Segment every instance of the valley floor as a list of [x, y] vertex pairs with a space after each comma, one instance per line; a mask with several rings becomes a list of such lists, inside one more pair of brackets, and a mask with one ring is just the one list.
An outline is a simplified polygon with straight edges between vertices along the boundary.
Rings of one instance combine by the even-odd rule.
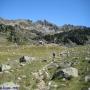
[[[0, 65], [6, 65], [10, 66], [10, 69], [8, 70], [4, 70], [0, 72], [0, 85], [4, 84], [2, 83], [11, 82], [16, 83], [20, 86], [20, 90], [88, 90], [89, 87], [90, 89], [90, 78], [88, 83], [88, 81], [85, 81], [85, 76], [89, 75], [90, 77], [90, 45], [80, 46], [73, 47], [69, 48], [64, 46], [54, 45], [38, 45], [40, 46], [32, 45], [19, 45], [21, 46], [13, 45], [0, 45]], [[35, 75], [46, 66], [52, 62], [53, 56], [53, 51], [55, 54], [54, 62], [57, 64], [61, 63], [65, 61], [72, 62], [76, 62], [76, 64], [72, 66], [75, 68], [77, 68], [78, 72], [78, 77], [74, 77], [70, 80], [58, 79], [51, 80], [50, 78], [42, 80], [37, 79], [37, 78]], [[21, 63], [19, 61], [20, 57], [21, 57], [24, 56], [30, 57], [30, 61], [29, 62]], [[47, 71], [49, 74], [49, 77], [53, 73], [54, 75], [54, 73], [57, 68], [56, 67], [52, 69], [52, 73], [49, 72], [49, 70]], [[39, 87], [41, 87], [47, 88], [45, 89]], [[48, 85], [50, 84], [51, 86]]]

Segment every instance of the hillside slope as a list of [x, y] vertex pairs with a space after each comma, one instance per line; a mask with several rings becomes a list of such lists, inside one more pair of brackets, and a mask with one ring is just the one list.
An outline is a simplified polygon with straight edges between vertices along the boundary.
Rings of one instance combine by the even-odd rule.
[[76, 26], [68, 24], [66, 24], [62, 26], [58, 26], [52, 23], [47, 21], [48, 20], [42, 20], [44, 21], [39, 20], [35, 22], [32, 22], [32, 20], [20, 19], [16, 20], [12, 20], [0, 19], [0, 35], [1, 33], [0, 37], [4, 38], [3, 37], [3, 35], [5, 36], [7, 41], [19, 44], [30, 44], [37, 43], [41, 40], [48, 43], [65, 44], [75, 44], [80, 45], [89, 44], [90, 42], [90, 27], [80, 26]]

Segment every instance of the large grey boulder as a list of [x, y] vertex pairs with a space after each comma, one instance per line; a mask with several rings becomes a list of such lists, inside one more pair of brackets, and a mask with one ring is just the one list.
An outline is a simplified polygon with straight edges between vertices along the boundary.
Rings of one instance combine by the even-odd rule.
[[73, 77], [78, 77], [78, 69], [71, 67], [66, 67], [68, 68], [64, 68], [56, 71], [53, 75], [51, 79], [59, 78], [58, 79], [64, 78], [68, 80], [70, 80], [72, 76]]
[[65, 72], [63, 73], [74, 77], [78, 77], [78, 69], [71, 67], [66, 68], [62, 69], [62, 71]]

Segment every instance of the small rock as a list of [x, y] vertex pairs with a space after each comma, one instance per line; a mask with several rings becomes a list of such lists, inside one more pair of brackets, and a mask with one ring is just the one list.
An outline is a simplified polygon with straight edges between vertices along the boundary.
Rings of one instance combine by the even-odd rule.
[[14, 72], [13, 68], [11, 71], [10, 69], [10, 72]]
[[11, 66], [3, 64], [0, 66], [0, 71], [4, 71], [12, 69], [11, 68]]
[[32, 62], [30, 61], [35, 60], [35, 58], [34, 57], [26, 56], [22, 56], [19, 60], [20, 63]]
[[21, 63], [20, 66], [25, 66], [26, 64], [25, 63]]
[[85, 82], [90, 82], [90, 75], [86, 75], [88, 76], [85, 76]]
[[[20, 85], [16, 84], [12, 82], [6, 82], [0, 85], [0, 90], [15, 90], [19, 90]], [[9, 89], [7, 89], [7, 88], [8, 88]]]
[[21, 80], [21, 78], [19, 77], [16, 79]]

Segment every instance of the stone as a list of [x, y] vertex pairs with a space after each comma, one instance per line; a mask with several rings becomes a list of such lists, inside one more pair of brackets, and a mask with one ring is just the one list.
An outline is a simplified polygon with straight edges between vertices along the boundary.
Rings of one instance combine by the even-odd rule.
[[10, 61], [10, 58], [6, 59], [9, 61]]
[[22, 78], [20, 77], [16, 78], [19, 80], [22, 80]]
[[10, 70], [11, 68], [11, 66], [4, 64], [1, 65], [2, 71]]
[[0, 90], [19, 90], [20, 85], [16, 84], [12, 82], [6, 82], [0, 85]]
[[40, 45], [44, 45], [46, 43], [44, 41], [40, 40], [39, 43]]
[[21, 63], [20, 66], [25, 66], [27, 64]]
[[64, 73], [74, 77], [78, 77], [78, 69], [71, 67], [66, 68], [62, 69], [62, 70]]
[[54, 81], [49, 81], [48, 84], [48, 90], [52, 90], [53, 87], [53, 90], [56, 90], [58, 86]]
[[88, 76], [85, 76], [85, 82], [90, 82], [90, 75], [86, 75]]
[[34, 57], [26, 56], [22, 56], [19, 60], [20, 64], [21, 63], [25, 62], [24, 63], [28, 62], [32, 62], [31, 61], [36, 59]]
[[90, 60], [90, 58], [89, 57], [85, 57], [85, 60]]
[[19, 60], [20, 63], [26, 62], [26, 60], [24, 56], [22, 56]]
[[54, 79], [57, 78], [59, 79], [64, 78], [64, 72], [60, 70], [61, 71], [56, 71], [51, 78], [52, 81]]
[[0, 72], [2, 72], [2, 65], [0, 65]]
[[12, 70], [11, 68], [10, 72], [14, 72], [13, 68]]
[[85, 57], [85, 59], [89, 64], [90, 62], [90, 58], [89, 57]]

